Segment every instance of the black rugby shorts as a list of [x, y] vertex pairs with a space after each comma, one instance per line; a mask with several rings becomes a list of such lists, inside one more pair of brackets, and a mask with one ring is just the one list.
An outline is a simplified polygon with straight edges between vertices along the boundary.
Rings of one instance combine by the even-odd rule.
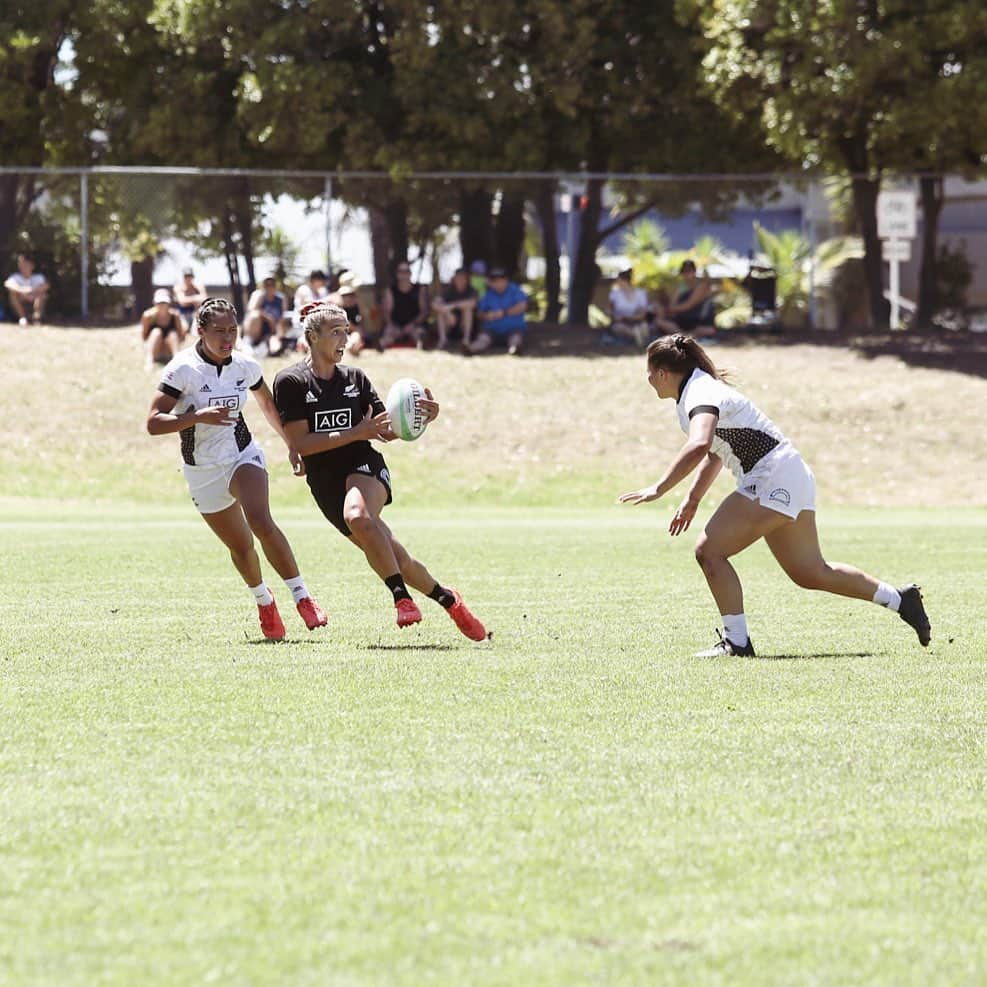
[[382, 455], [372, 448], [366, 454], [359, 457], [342, 469], [331, 471], [320, 471], [314, 474], [307, 474], [306, 479], [314, 499], [324, 516], [346, 537], [351, 537], [351, 532], [343, 517], [347, 477], [353, 474], [371, 476], [379, 481], [385, 487], [387, 495], [386, 504], [392, 503], [392, 494], [389, 471]]

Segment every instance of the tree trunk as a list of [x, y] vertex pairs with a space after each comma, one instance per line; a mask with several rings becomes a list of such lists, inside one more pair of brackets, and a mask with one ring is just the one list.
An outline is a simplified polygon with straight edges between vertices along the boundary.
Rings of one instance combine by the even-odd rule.
[[385, 218], [389, 228], [392, 250], [390, 259], [392, 271], [397, 262], [407, 260], [409, 252], [408, 213], [407, 203], [402, 199], [392, 199], [385, 208]]
[[235, 204], [236, 226], [239, 234], [240, 250], [245, 262], [247, 274], [247, 280], [246, 289], [249, 295], [257, 288], [253, 242], [253, 231], [252, 227], [253, 217], [250, 194], [249, 178], [242, 178], [238, 180], [235, 198]]
[[18, 195], [21, 176], [14, 174], [0, 175], [0, 263], [5, 264], [4, 270], [13, 269], [8, 261], [12, 259], [14, 251], [17, 230], [18, 202]]
[[864, 267], [867, 286], [871, 329], [887, 328], [889, 323], [889, 304], [884, 297], [882, 248], [877, 233], [876, 203], [880, 187], [880, 179], [854, 177], [852, 183], [854, 210], [865, 248]]
[[524, 196], [509, 196], [505, 193], [502, 198], [494, 232], [495, 240], [493, 256], [495, 263], [505, 268], [512, 280], [516, 279], [521, 255], [524, 243], [525, 226], [524, 209], [525, 203]]
[[920, 191], [923, 215], [922, 249], [917, 310], [915, 317], [915, 327], [920, 328], [927, 328], [931, 326], [938, 302], [937, 295], [936, 266], [938, 243], [938, 226], [944, 200], [944, 181], [942, 176], [923, 176], [920, 180]]
[[[578, 213], [579, 219], [578, 241], [574, 269], [569, 272], [572, 283], [570, 289], [571, 304], [567, 316], [566, 325], [589, 325], [589, 309], [600, 273], [595, 259], [599, 241], [599, 223], [602, 210], [602, 193], [604, 183], [602, 179], [588, 179], [585, 196], [586, 207]], [[574, 197], [573, 207], [579, 207]]]
[[560, 294], [561, 286], [560, 261], [560, 249], [555, 209], [555, 200], [556, 184], [553, 180], [539, 184], [534, 200], [541, 227], [542, 250], [545, 262], [546, 322], [558, 323], [561, 310]]
[[155, 262], [155, 257], [130, 261], [131, 281], [131, 286], [134, 297], [135, 318], [139, 319], [141, 313], [152, 305], [154, 292], [153, 277]]
[[375, 300], [378, 305], [382, 302], [384, 293], [390, 282], [390, 260], [393, 250], [391, 242], [390, 231], [384, 214], [384, 210], [376, 206], [369, 206], [368, 210], [370, 222], [371, 242], [375, 276], [375, 287], [374, 292]]
[[494, 253], [494, 232], [491, 211], [492, 195], [485, 187], [465, 188], [460, 192], [460, 242], [464, 266], [468, 268], [474, 261], [481, 260], [489, 264], [493, 263]]
[[231, 299], [237, 314], [238, 321], [242, 321], [244, 314], [244, 301], [238, 263], [239, 258], [234, 237], [234, 218], [227, 209], [222, 218], [224, 259], [226, 263], [229, 279]]

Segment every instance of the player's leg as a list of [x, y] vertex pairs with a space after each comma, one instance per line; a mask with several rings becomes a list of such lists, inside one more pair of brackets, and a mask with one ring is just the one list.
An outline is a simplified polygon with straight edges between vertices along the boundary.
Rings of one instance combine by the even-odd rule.
[[265, 556], [281, 577], [292, 596], [299, 613], [310, 630], [327, 624], [327, 616], [311, 595], [299, 570], [289, 542], [271, 515], [269, 501], [269, 480], [266, 468], [252, 463], [244, 463], [235, 470], [229, 484], [229, 491], [239, 502], [248, 527], [260, 542]]
[[929, 622], [917, 587], [909, 586], [900, 590], [848, 564], [837, 562], [826, 562], [819, 544], [814, 511], [803, 510], [793, 524], [779, 528], [765, 536], [765, 541], [783, 570], [800, 587], [872, 602], [896, 612], [915, 629], [921, 643], [928, 645], [931, 636]]
[[458, 590], [441, 585], [420, 561], [413, 557], [395, 537], [387, 525], [381, 519], [380, 523], [389, 537], [402, 576], [407, 584], [423, 593], [443, 607], [463, 634], [473, 640], [485, 640], [486, 631], [483, 625], [466, 606]]
[[366, 474], [353, 473], [347, 476], [343, 507], [343, 518], [353, 541], [364, 553], [371, 567], [383, 581], [390, 591], [398, 612], [397, 617], [398, 625], [403, 627], [421, 621], [421, 614], [409, 593], [396, 556], [389, 530], [380, 519], [380, 513], [387, 502], [388, 491], [377, 478]]
[[789, 518], [735, 492], [724, 499], [711, 518], [697, 541], [695, 555], [705, 577], [723, 620], [726, 649], [714, 648], [712, 652], [727, 654], [754, 654], [748, 635], [742, 588], [739, 578], [729, 559], [777, 528], [794, 523]]
[[262, 578], [259, 558], [255, 548], [252, 534], [239, 504], [235, 503], [223, 510], [202, 515], [207, 524], [229, 550], [232, 561], [252, 594], [257, 604], [262, 631], [267, 638], [277, 640], [284, 639], [285, 629], [272, 594]]

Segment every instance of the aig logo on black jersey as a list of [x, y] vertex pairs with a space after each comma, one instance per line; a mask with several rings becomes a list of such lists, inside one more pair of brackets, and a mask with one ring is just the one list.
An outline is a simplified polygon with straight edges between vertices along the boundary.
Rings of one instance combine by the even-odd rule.
[[314, 432], [320, 432], [336, 431], [351, 428], [351, 408], [346, 408], [326, 411], [315, 411]]

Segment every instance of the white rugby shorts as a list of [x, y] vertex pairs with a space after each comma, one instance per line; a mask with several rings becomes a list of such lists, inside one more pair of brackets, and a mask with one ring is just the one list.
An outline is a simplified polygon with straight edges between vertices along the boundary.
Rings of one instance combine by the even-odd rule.
[[816, 485], [814, 475], [797, 450], [787, 444], [762, 458], [738, 483], [737, 491], [749, 499], [796, 520], [802, 510], [816, 511]]
[[197, 466], [183, 465], [183, 471], [194, 505], [202, 515], [217, 513], [226, 509], [236, 502], [228, 489], [233, 475], [240, 466], [247, 464], [256, 466], [266, 471], [266, 462], [263, 451], [254, 442], [250, 442], [242, 451], [236, 460], [224, 464], [205, 466]]

